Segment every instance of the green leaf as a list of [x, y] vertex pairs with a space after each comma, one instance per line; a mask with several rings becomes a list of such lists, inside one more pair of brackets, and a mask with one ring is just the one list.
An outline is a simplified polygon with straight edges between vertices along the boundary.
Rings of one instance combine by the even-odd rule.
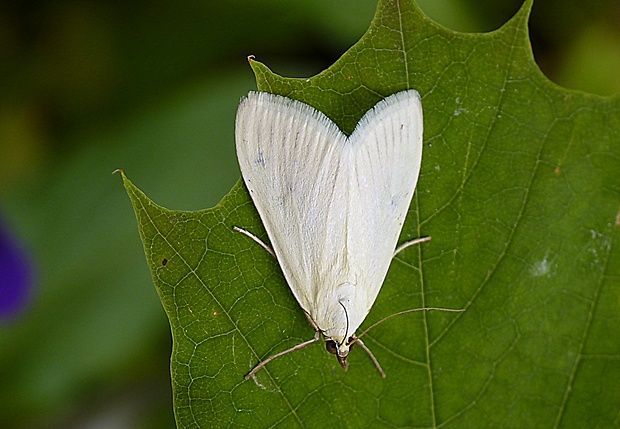
[[432, 236], [432, 241], [398, 255], [363, 328], [396, 311], [425, 306], [464, 308], [464, 313], [422, 312], [396, 317], [369, 333], [366, 341], [388, 374], [382, 379], [364, 352], [352, 351], [348, 373], [320, 346], [314, 345], [271, 362], [257, 374], [256, 380], [244, 381], [244, 375], [261, 360], [313, 336], [313, 332], [287, 286], [275, 260], [260, 247], [231, 228], [239, 225], [266, 239], [262, 224], [241, 181], [214, 209], [192, 212], [169, 211], [153, 203], [123, 175], [123, 180], [133, 204], [154, 282], [170, 321], [174, 344], [170, 363], [178, 427], [606, 427], [619, 426], [620, 392], [620, 255], [617, 244], [620, 225], [620, 99], [600, 97], [563, 89], [546, 80], [534, 62], [526, 32], [531, 0], [503, 28], [488, 34], [462, 34], [442, 28], [427, 19], [412, 1], [383, 0], [366, 35], [329, 69], [307, 80], [278, 77], [262, 64], [251, 61], [260, 89], [304, 101], [324, 112], [349, 134], [362, 114], [383, 97], [408, 87], [421, 92], [425, 115], [425, 145], [420, 179], [401, 239]]

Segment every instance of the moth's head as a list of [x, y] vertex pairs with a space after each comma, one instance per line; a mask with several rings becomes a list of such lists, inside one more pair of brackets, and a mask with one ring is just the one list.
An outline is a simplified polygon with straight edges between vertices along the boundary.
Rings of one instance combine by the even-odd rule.
[[348, 356], [350, 351], [355, 343], [355, 339], [352, 335], [347, 341], [340, 343], [330, 338], [326, 338], [325, 344], [328, 352], [337, 356], [338, 361], [345, 371], [349, 370], [348, 369]]

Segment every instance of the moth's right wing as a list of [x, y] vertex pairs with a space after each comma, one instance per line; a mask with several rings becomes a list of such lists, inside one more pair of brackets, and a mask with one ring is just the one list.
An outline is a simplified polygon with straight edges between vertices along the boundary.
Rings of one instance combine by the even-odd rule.
[[351, 136], [348, 147], [349, 163], [352, 168], [349, 184], [348, 231], [347, 249], [351, 273], [365, 298], [356, 300], [359, 307], [354, 312], [356, 316], [365, 317], [375, 301], [386, 275], [414, 193], [420, 169], [423, 144], [423, 114], [420, 96], [416, 90], [405, 90], [387, 97], [378, 103], [364, 115]]
[[[336, 186], [348, 179], [339, 177], [342, 152], [347, 138], [327, 116], [305, 104], [291, 99], [263, 92], [251, 92], [239, 105], [236, 122], [236, 150], [243, 178], [261, 218], [288, 284], [299, 303], [305, 310], [311, 312], [321, 291], [325, 265], [321, 261], [329, 259], [338, 266], [344, 263], [343, 257], [346, 240], [345, 186]], [[343, 210], [342, 221], [338, 222], [330, 211], [340, 206]]]

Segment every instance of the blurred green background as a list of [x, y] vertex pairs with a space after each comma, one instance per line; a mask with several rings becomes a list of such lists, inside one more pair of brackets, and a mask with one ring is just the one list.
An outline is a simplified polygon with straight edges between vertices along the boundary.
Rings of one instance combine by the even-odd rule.
[[[171, 209], [195, 210], [214, 206], [240, 177], [234, 154], [234, 115], [239, 98], [256, 86], [246, 58], [250, 53], [282, 76], [310, 77], [327, 67], [363, 35], [375, 12], [376, 0], [306, 0], [145, 2], [65, 1], [3, 1], [0, 8], [0, 219], [32, 257], [35, 280], [29, 301], [18, 316], [0, 323], [0, 427], [31, 428], [168, 428], [174, 426], [169, 375], [170, 332], [144, 259], [133, 211], [119, 179], [110, 173], [119, 167], [154, 200]], [[540, 0], [534, 4], [530, 27], [534, 54], [545, 75], [562, 86], [607, 95], [620, 92], [620, 1], [594, 0], [586, 7], [577, 0]], [[420, 7], [440, 24], [462, 31], [490, 31], [502, 25], [520, 6], [520, 0], [419, 0]]]

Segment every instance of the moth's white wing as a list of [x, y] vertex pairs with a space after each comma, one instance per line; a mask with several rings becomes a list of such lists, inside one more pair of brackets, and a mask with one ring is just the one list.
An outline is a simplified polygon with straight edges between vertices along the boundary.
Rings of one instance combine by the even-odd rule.
[[241, 103], [237, 115], [236, 132], [237, 152], [243, 177], [269, 236], [282, 270], [295, 297], [326, 335], [341, 343], [354, 333], [363, 321], [375, 300], [387, 272], [416, 184], [420, 166], [422, 146], [422, 112], [419, 94], [411, 89], [386, 98], [365, 114], [349, 139], [326, 116], [307, 105], [290, 99], [266, 93], [251, 93]]
[[348, 311], [350, 327], [346, 335], [352, 335], [363, 321], [376, 299], [386, 275], [416, 186], [421, 162], [423, 135], [422, 107], [419, 94], [414, 90], [408, 90], [387, 97], [366, 113], [350, 137], [345, 150], [346, 162], [350, 166], [349, 179], [349, 196], [347, 212], [346, 256], [350, 272], [350, 283], [355, 285]]
[[[348, 178], [340, 176], [340, 164], [346, 137], [326, 116], [306, 104], [276, 95], [262, 92], [250, 93], [239, 105], [236, 123], [236, 144], [238, 159], [244, 180], [265, 227], [278, 260], [287, 281], [298, 302], [317, 322], [316, 303], [326, 291], [322, 288], [333, 280], [325, 278], [342, 266], [346, 230], [346, 208], [343, 191]], [[325, 261], [342, 261], [328, 268]], [[340, 243], [338, 247], [331, 247], [327, 242]], [[343, 221], [333, 222], [341, 217]]]

